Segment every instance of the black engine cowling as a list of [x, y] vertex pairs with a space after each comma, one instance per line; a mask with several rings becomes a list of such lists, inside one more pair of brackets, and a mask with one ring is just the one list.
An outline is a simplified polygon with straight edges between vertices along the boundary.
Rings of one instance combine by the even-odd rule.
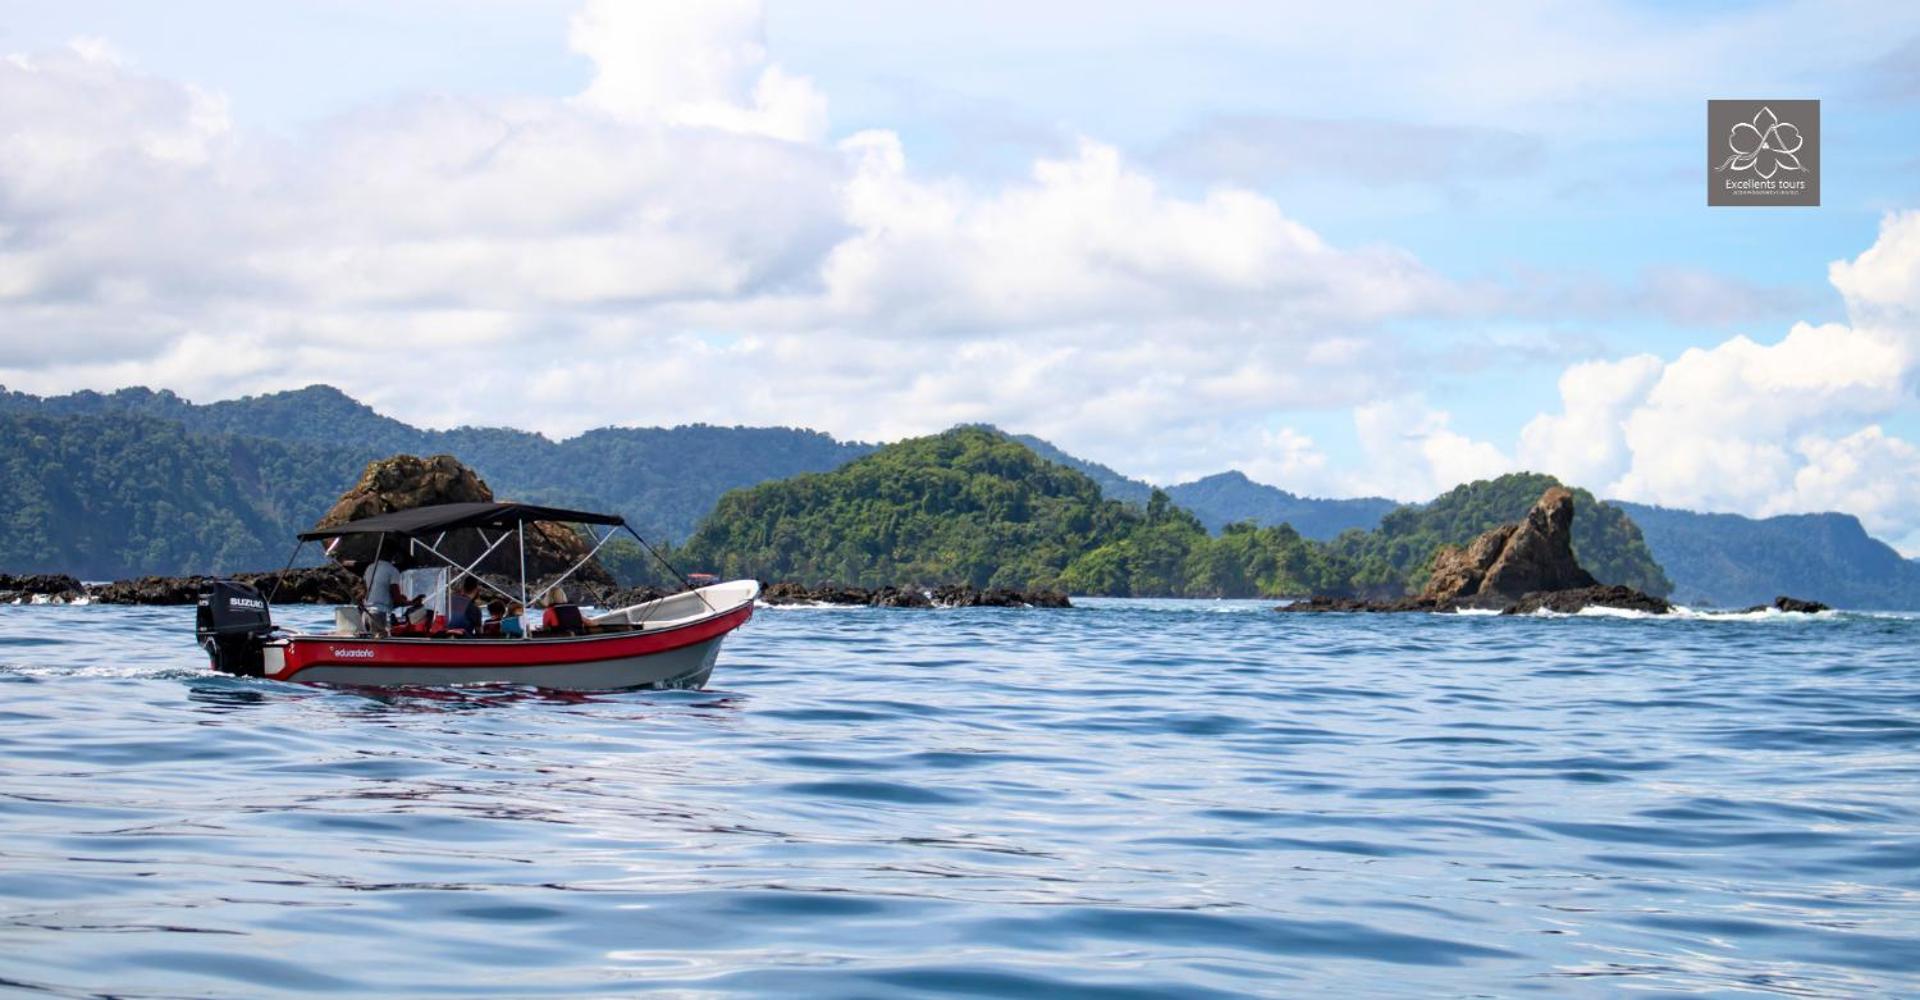
[[209, 655], [215, 670], [245, 676], [261, 676], [264, 672], [263, 645], [274, 629], [266, 600], [255, 587], [232, 580], [216, 580], [199, 598], [196, 616], [196, 638]]

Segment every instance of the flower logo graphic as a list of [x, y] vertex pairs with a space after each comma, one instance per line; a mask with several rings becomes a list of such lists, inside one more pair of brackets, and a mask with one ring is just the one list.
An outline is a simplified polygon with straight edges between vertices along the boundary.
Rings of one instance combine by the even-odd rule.
[[1762, 179], [1770, 179], [1779, 171], [1801, 171], [1805, 169], [1796, 155], [1802, 148], [1803, 140], [1799, 129], [1791, 123], [1779, 120], [1771, 109], [1763, 106], [1750, 122], [1738, 122], [1731, 129], [1728, 142], [1733, 154], [1715, 168], [1716, 172], [1727, 170], [1751, 170]]

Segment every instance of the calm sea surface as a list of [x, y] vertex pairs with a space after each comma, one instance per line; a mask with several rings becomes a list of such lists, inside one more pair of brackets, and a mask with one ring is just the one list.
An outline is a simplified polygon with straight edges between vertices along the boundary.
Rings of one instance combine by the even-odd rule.
[[[517, 690], [369, 694], [210, 676], [191, 643], [191, 608], [0, 607], [0, 992], [125, 996], [686, 994], [1220, 996], [1920, 995], [1920, 619], [1863, 615], [1707, 620], [1274, 615], [1261, 603], [1089, 601], [1071, 611], [764, 610], [726, 644], [710, 690], [562, 697]], [[327, 613], [283, 608], [282, 621], [318, 626]]]

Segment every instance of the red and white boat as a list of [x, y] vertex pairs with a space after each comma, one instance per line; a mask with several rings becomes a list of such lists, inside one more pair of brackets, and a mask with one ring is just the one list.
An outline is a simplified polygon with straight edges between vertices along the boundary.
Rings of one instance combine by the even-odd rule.
[[[520, 636], [452, 636], [445, 633], [375, 635], [358, 626], [367, 619], [360, 613], [339, 613], [334, 633], [293, 633], [273, 626], [268, 596], [238, 581], [219, 580], [200, 599], [196, 633], [217, 671], [278, 680], [360, 686], [421, 686], [507, 684], [576, 691], [657, 687], [700, 688], [709, 680], [724, 636], [749, 621], [760, 587], [756, 581], [740, 580], [708, 585], [599, 614], [580, 616], [576, 627], [531, 632]], [[454, 574], [447, 584], [474, 573], [480, 562], [512, 538], [519, 541], [522, 571], [517, 595], [480, 577], [483, 585], [528, 608], [587, 563], [620, 530], [631, 531], [619, 516], [511, 503], [461, 503], [398, 511], [300, 535], [301, 543], [377, 535], [376, 551], [391, 544], [438, 557]], [[542, 522], [582, 524], [596, 543], [578, 563], [539, 589], [528, 588], [524, 570], [526, 524]], [[477, 531], [485, 550], [465, 566], [442, 555], [449, 532]], [[603, 537], [593, 526], [610, 528]]]

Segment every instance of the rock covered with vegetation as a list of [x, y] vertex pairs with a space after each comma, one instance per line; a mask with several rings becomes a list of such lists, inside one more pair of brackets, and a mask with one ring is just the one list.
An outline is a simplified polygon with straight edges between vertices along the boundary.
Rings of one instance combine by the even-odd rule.
[[[313, 527], [327, 528], [382, 514], [440, 504], [495, 501], [494, 491], [474, 471], [449, 454], [424, 458], [405, 454], [369, 462], [359, 479]], [[551, 578], [566, 572], [590, 552], [589, 543], [570, 525], [540, 522], [526, 525], [525, 569], [529, 579]], [[472, 531], [451, 532], [435, 547], [443, 555], [465, 567], [486, 551], [489, 543]], [[338, 559], [352, 558], [363, 563], [379, 551], [394, 559], [406, 540], [389, 538], [382, 551], [370, 536], [352, 536], [341, 539], [333, 554]], [[480, 565], [483, 573], [518, 579], [522, 552], [514, 541], [497, 546]], [[612, 576], [595, 561], [587, 561], [568, 580], [590, 587], [611, 588], [616, 584]], [[416, 558], [424, 565], [442, 565], [442, 560], [424, 552]]]

